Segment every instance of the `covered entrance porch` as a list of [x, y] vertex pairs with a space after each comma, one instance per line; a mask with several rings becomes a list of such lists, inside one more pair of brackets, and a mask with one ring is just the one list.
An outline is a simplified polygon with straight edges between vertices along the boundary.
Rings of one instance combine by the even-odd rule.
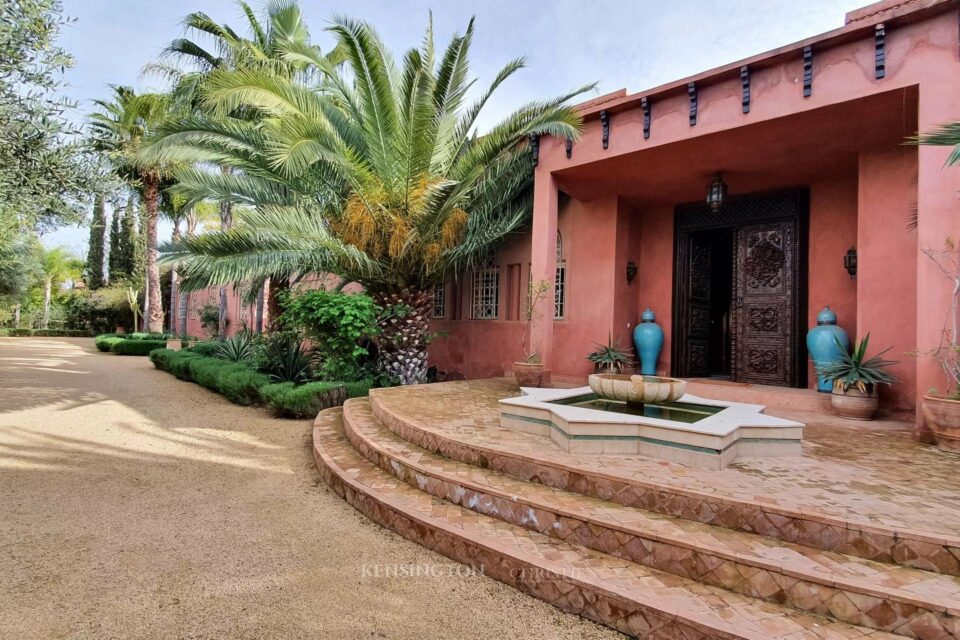
[[[566, 264], [566, 316], [541, 328], [542, 354], [555, 376], [582, 376], [590, 371], [583, 355], [610, 335], [623, 346], [631, 344], [631, 333], [645, 307], [653, 309], [666, 335], [657, 373], [781, 387], [814, 388], [816, 380], [805, 349], [805, 336], [817, 313], [828, 304], [852, 337], [870, 332], [877, 349], [891, 346], [901, 384], [890, 390], [885, 401], [887, 410], [912, 410], [916, 401], [916, 360], [906, 354], [916, 348], [917, 235], [908, 222], [917, 205], [918, 150], [902, 143], [917, 130], [917, 87], [908, 87], [695, 136], [693, 126], [684, 138], [664, 144], [641, 143], [640, 149], [610, 157], [599, 157], [537, 178], [537, 203], [554, 198], [556, 217], [535, 214], [532, 238], [532, 277], [554, 271], [555, 248], [541, 241], [562, 232]], [[708, 184], [719, 171], [729, 191], [723, 206], [714, 211], [703, 203]], [[608, 117], [608, 144], [622, 134], [630, 113]], [[855, 279], [844, 269], [844, 255], [854, 247], [859, 262]], [[571, 160], [595, 141], [589, 135], [572, 149]], [[630, 262], [638, 267], [632, 281], [626, 274]]]

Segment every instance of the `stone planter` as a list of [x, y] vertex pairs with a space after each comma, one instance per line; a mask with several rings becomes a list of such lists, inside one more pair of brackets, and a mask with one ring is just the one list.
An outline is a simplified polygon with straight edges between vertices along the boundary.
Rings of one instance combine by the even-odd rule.
[[922, 410], [925, 423], [932, 431], [938, 446], [941, 450], [952, 453], [960, 453], [960, 401], [927, 395], [923, 398]]
[[514, 374], [518, 385], [522, 387], [541, 387], [544, 368], [542, 363], [526, 362], [514, 362]]
[[182, 346], [182, 341], [178, 338], [173, 339], [168, 339], [166, 342], [166, 348], [172, 350], [176, 351], [180, 350]]
[[876, 412], [879, 399], [876, 385], [868, 387], [868, 392], [865, 393], [854, 387], [850, 387], [845, 391], [839, 391], [835, 388], [831, 396], [831, 406], [837, 415], [844, 418], [858, 420], [871, 420]]

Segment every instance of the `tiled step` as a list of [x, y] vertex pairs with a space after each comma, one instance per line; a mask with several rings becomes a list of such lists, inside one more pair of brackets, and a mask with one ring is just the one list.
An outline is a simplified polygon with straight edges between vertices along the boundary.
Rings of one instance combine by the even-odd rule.
[[374, 389], [370, 395], [371, 407], [378, 420], [401, 438], [446, 458], [497, 471], [515, 478], [613, 502], [729, 529], [766, 536], [788, 542], [867, 559], [951, 575], [960, 576], [960, 536], [946, 536], [874, 522], [861, 521], [783, 504], [772, 504], [767, 496], [734, 497], [686, 488], [658, 480], [655, 470], [647, 476], [622, 475], [612, 466], [608, 469], [573, 461], [537, 437], [492, 426], [486, 415], [464, 415], [451, 424], [440, 424], [434, 419], [423, 425], [418, 413], [424, 410], [419, 403], [413, 411], [398, 389]]
[[562, 609], [602, 623], [629, 634], [650, 639], [732, 638], [793, 640], [808, 639], [850, 640], [860, 638], [892, 640], [903, 637], [837, 622], [772, 603], [768, 603], [641, 566], [631, 562], [550, 537], [462, 508], [413, 488], [370, 463], [351, 447], [342, 430], [342, 409], [325, 410], [318, 416], [313, 432], [314, 456], [324, 480], [353, 506], [372, 519], [407, 538]]
[[376, 420], [367, 399], [354, 399], [344, 406], [344, 431], [354, 448], [370, 461], [414, 487], [464, 507], [554, 537], [627, 559], [642, 565], [754, 597], [783, 604], [855, 624], [918, 638], [959, 638], [960, 629], [960, 579], [834, 553], [628, 507], [516, 479], [501, 473], [444, 458], [403, 440]]

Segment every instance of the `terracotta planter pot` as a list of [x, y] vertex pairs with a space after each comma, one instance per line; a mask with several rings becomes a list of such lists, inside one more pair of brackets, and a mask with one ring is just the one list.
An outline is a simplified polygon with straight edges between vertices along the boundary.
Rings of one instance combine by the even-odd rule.
[[514, 362], [514, 372], [518, 385], [522, 387], [540, 387], [542, 383], [543, 372], [544, 368], [542, 363], [520, 362]]
[[850, 386], [845, 392], [834, 390], [831, 397], [831, 405], [837, 415], [844, 418], [859, 420], [871, 420], [876, 412], [878, 405], [878, 393], [875, 386], [866, 393]]
[[960, 453], [960, 401], [937, 397], [928, 395], [924, 397], [922, 407], [923, 416], [926, 424], [932, 431], [936, 440], [938, 448], [944, 451], [954, 453]]

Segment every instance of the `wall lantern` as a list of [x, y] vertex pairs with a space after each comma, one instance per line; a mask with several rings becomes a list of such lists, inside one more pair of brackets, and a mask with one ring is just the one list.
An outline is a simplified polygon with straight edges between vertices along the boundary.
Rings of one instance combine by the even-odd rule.
[[626, 278], [628, 284], [632, 282], [636, 277], [638, 273], [638, 268], [636, 263], [632, 260], [628, 262], [626, 268]]
[[852, 279], [856, 278], [857, 268], [857, 252], [856, 248], [852, 247], [845, 254], [843, 259], [844, 267]]
[[726, 198], [727, 192], [727, 186], [722, 179], [719, 171], [714, 177], [707, 189], [706, 203], [708, 204], [711, 210], [715, 212], [719, 211], [722, 207]]

